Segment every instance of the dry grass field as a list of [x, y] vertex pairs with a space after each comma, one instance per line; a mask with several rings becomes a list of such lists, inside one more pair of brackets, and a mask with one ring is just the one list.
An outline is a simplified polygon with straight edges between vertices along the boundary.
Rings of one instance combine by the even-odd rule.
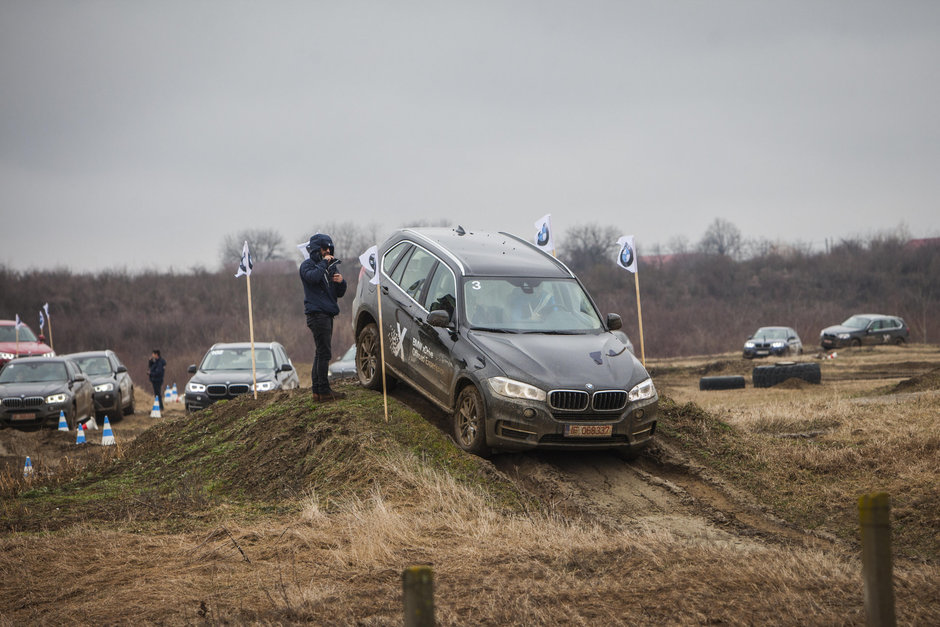
[[[897, 612], [900, 625], [940, 624], [940, 396], [937, 383], [940, 348], [918, 347], [863, 349], [821, 362], [822, 384], [789, 381], [774, 388], [754, 389], [749, 374], [755, 364], [730, 355], [649, 362], [663, 401], [659, 445], [633, 464], [607, 454], [512, 454], [482, 460], [459, 452], [439, 428], [446, 418], [405, 388], [390, 398], [391, 419], [385, 423], [380, 396], [349, 384], [343, 403], [315, 406], [301, 391], [222, 403], [193, 416], [171, 415], [132, 435], [139, 416], [128, 418], [126, 437], [117, 423], [118, 449], [65, 447], [67, 434], [0, 431], [7, 468], [0, 478], [0, 624], [283, 624], [392, 625], [402, 623], [401, 571], [412, 564], [433, 565], [438, 623], [446, 625], [625, 624], [752, 625], [861, 624], [865, 623], [855, 506], [859, 494], [883, 490], [892, 494]], [[698, 377], [712, 374], [746, 374], [745, 390], [698, 391]], [[27, 484], [12, 461], [33, 445], [40, 475]], [[72, 449], [69, 464], [51, 462], [56, 457]]]

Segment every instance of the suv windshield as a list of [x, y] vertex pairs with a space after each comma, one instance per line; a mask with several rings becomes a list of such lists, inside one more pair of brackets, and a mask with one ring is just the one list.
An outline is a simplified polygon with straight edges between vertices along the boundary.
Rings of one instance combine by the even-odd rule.
[[[0, 342], [17, 342], [17, 331], [14, 325], [8, 326], [0, 326]], [[37, 338], [29, 328], [25, 326], [20, 326], [18, 333], [18, 342], [36, 342]]]
[[[202, 362], [200, 369], [204, 371], [225, 370], [245, 370], [250, 371], [252, 367], [250, 348], [241, 348], [237, 349], [211, 349]], [[263, 349], [255, 348], [255, 368], [270, 370], [274, 368], [273, 352], [269, 349]]]
[[68, 375], [64, 363], [37, 363], [19, 364], [10, 362], [0, 373], [0, 383], [24, 383], [39, 382], [68, 381]]
[[761, 328], [751, 337], [759, 339], [777, 339], [784, 340], [788, 339], [787, 330], [782, 328], [769, 327], [767, 328]]
[[868, 318], [861, 316], [853, 316], [843, 322], [841, 326], [858, 329], [863, 329], [867, 327], [870, 321]]
[[559, 333], [582, 333], [599, 331], [604, 327], [590, 300], [576, 280], [566, 279], [467, 277], [464, 281], [463, 290], [466, 319], [472, 328], [506, 332]]
[[107, 375], [111, 374], [111, 366], [107, 357], [102, 357], [91, 357], [75, 359], [82, 371], [90, 375]]

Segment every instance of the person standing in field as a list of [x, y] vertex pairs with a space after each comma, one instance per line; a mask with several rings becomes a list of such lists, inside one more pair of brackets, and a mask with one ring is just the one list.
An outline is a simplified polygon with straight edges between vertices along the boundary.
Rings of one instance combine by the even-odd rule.
[[161, 356], [160, 350], [154, 349], [148, 363], [148, 375], [153, 387], [154, 394], [159, 400], [159, 405], [162, 412], [164, 408], [164, 401], [162, 391], [165, 374], [166, 361]]
[[313, 397], [315, 401], [329, 401], [345, 398], [345, 393], [332, 390], [328, 378], [328, 366], [332, 355], [331, 346], [334, 317], [339, 313], [338, 299], [345, 294], [347, 287], [346, 281], [336, 268], [341, 261], [335, 258], [333, 240], [327, 235], [318, 233], [311, 237], [306, 249], [310, 257], [303, 261], [299, 271], [304, 290], [304, 303], [307, 325], [312, 333], [315, 345], [315, 355], [311, 373]]

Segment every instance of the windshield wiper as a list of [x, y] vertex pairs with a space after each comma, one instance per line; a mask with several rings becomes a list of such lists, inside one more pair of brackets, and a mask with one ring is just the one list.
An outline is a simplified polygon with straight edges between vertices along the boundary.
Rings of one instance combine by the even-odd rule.
[[502, 328], [476, 327], [471, 327], [471, 331], [480, 331], [498, 333], [505, 333], [514, 334], [518, 333], [518, 331]]

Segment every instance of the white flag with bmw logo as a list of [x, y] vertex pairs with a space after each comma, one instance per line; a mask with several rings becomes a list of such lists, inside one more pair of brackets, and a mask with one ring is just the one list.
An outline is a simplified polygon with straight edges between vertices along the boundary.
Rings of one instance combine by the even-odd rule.
[[551, 225], [551, 214], [547, 214], [539, 220], [535, 222], [535, 244], [541, 249], [553, 255], [555, 254], [555, 247], [553, 239], [553, 235]]
[[623, 236], [618, 239], [618, 250], [616, 262], [618, 266], [635, 274], [637, 270], [637, 258], [633, 235], [627, 236]]
[[379, 282], [379, 279], [377, 253], [377, 246], [374, 245], [359, 256], [360, 263], [367, 272], [371, 273], [370, 283], [376, 286]]
[[243, 275], [250, 276], [253, 265], [249, 250], [248, 242], [245, 240], [239, 267], [235, 276], [237, 278]]

